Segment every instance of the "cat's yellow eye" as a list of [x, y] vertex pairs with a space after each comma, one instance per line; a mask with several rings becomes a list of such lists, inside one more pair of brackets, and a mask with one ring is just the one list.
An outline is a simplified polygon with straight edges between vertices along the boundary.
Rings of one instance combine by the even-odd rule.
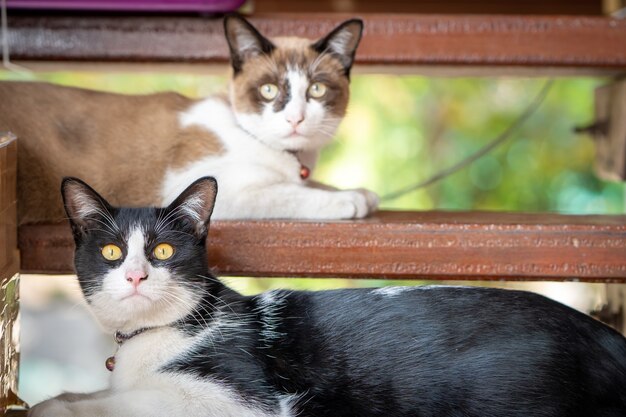
[[119, 260], [122, 256], [122, 250], [117, 246], [113, 244], [109, 244], [105, 246], [104, 246], [101, 251], [102, 256], [107, 260], [112, 261]]
[[174, 253], [174, 248], [172, 245], [165, 243], [161, 243], [154, 248], [153, 253], [155, 258], [159, 260], [165, 260], [170, 258]]
[[309, 95], [314, 98], [319, 98], [323, 97], [326, 93], [327, 89], [326, 85], [320, 82], [314, 82], [309, 88]]
[[277, 97], [278, 93], [278, 87], [274, 84], [269, 83], [267, 84], [263, 84], [260, 88], [259, 86], [259, 91], [262, 97], [267, 100], [273, 100]]

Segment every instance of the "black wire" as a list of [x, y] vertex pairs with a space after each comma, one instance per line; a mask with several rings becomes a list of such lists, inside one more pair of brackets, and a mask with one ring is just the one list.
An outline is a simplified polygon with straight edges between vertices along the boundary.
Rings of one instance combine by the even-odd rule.
[[382, 197], [380, 201], [386, 201], [393, 200], [418, 189], [426, 187], [438, 181], [451, 175], [474, 162], [491, 151], [504, 142], [540, 107], [548, 94], [554, 82], [554, 79], [548, 79], [535, 98], [524, 111], [508, 128], [492, 141], [473, 154], [448, 168], [441, 171], [429, 178], [416, 184], [405, 187]]

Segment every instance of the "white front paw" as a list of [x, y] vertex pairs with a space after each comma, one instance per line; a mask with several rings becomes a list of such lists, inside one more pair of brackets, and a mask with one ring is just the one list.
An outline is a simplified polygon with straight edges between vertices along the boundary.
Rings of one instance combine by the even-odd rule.
[[380, 198], [379, 197], [376, 193], [371, 191], [364, 188], [360, 188], [353, 190], [362, 193], [365, 197], [367, 202], [368, 208], [368, 213], [370, 214], [376, 211], [377, 211], [380, 202]]
[[328, 208], [329, 211], [328, 218], [345, 219], [363, 218], [369, 213], [367, 197], [363, 193], [356, 191], [339, 191], [334, 193]]
[[64, 401], [54, 398], [47, 400], [42, 402], [36, 405], [28, 411], [28, 417], [74, 417], [73, 413], [68, 409], [68, 403]]

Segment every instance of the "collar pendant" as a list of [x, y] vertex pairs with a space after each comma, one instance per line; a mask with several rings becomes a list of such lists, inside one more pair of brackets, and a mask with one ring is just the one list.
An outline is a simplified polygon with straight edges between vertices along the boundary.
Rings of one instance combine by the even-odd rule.
[[[126, 341], [140, 334], [149, 329], [150, 328], [141, 328], [128, 334], [125, 334], [119, 331], [115, 331], [114, 338], [115, 342], [118, 344], [118, 348]], [[116, 362], [115, 355], [107, 358], [105, 362], [105, 366], [108, 371], [113, 372]]]
[[305, 180], [309, 178], [310, 174], [310, 169], [304, 165], [301, 164], [300, 171], [300, 178], [303, 180]]

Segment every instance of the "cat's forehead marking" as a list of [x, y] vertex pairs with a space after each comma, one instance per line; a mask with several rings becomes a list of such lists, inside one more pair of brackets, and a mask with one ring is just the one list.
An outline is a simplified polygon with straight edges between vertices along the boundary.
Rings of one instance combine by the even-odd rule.
[[290, 68], [287, 73], [286, 78], [287, 99], [285, 99], [283, 104], [281, 100], [277, 100], [273, 111], [279, 111], [284, 109], [287, 117], [296, 117], [303, 114], [306, 103], [306, 94], [309, 84], [309, 80], [306, 73], [296, 68]]
[[145, 252], [146, 238], [144, 229], [141, 226], [137, 225], [129, 232], [127, 243], [127, 259], [130, 260], [142, 259], [145, 258]]

